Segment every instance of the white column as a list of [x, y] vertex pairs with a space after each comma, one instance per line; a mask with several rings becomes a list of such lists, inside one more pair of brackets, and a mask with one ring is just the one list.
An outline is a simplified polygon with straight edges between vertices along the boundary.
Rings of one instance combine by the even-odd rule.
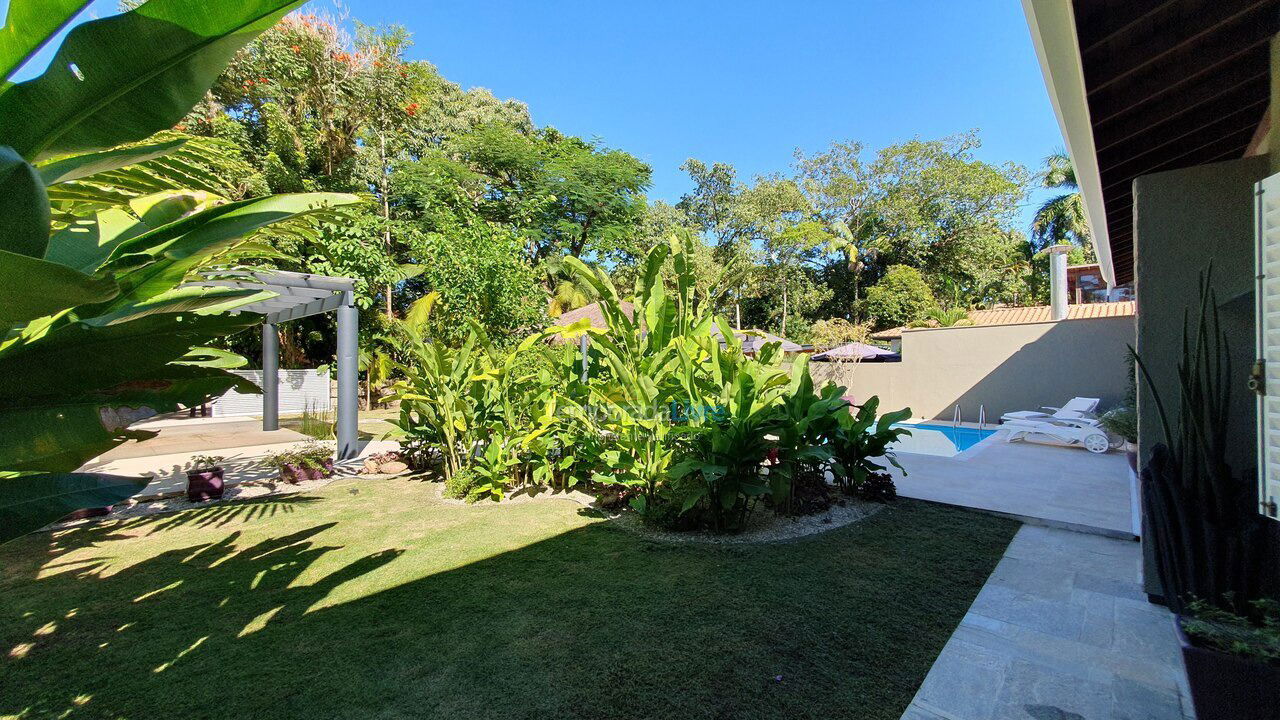
[[343, 303], [337, 310], [337, 405], [336, 414], [337, 460], [348, 459], [358, 455], [358, 381], [357, 377], [358, 329], [358, 314], [352, 294], [344, 291]]
[[263, 402], [262, 426], [264, 431], [278, 430], [279, 350], [278, 326], [274, 323], [265, 322], [262, 327], [262, 362], [263, 376], [262, 380]]

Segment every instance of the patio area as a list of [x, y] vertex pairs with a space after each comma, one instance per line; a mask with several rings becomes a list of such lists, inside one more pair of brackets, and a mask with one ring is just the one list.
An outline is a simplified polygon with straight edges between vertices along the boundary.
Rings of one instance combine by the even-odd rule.
[[898, 459], [907, 473], [891, 468], [899, 494], [903, 496], [1005, 514], [1030, 523], [1127, 539], [1138, 535], [1129, 468], [1124, 453], [1115, 450], [1099, 456], [1079, 448], [1020, 441], [1006, 443], [1007, 431], [1000, 431], [955, 456], [947, 457], [898, 451]]
[[[291, 429], [263, 430], [261, 419], [252, 417], [190, 417], [174, 415], [135, 424], [131, 429], [156, 431], [157, 435], [147, 440], [127, 442], [85, 464], [80, 471], [153, 477], [152, 481], [132, 499], [141, 501], [183, 493], [186, 487], [186, 474], [197, 455], [221, 456], [227, 486], [276, 478], [277, 471], [263, 462], [268, 455], [315, 441], [311, 437]], [[374, 434], [361, 432], [356, 457], [336, 462], [337, 474], [350, 474], [359, 469], [368, 455], [397, 447], [396, 443], [378, 440]]]

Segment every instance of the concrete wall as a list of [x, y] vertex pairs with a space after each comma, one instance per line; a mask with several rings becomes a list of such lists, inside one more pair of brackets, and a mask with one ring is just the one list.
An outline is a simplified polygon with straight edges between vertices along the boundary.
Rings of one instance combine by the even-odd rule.
[[[1270, 158], [1261, 156], [1144, 176], [1134, 181], [1135, 281], [1139, 312], [1137, 347], [1170, 414], [1178, 411], [1177, 363], [1180, 359], [1184, 309], [1191, 308], [1193, 322], [1198, 308], [1199, 273], [1213, 260], [1212, 286], [1218, 294], [1220, 321], [1229, 339], [1232, 362], [1232, 395], [1229, 461], [1234, 469], [1243, 473], [1256, 466], [1256, 401], [1246, 384], [1255, 349], [1254, 273], [1254, 183], [1270, 173]], [[1138, 392], [1140, 463], [1145, 464], [1153, 445], [1165, 440], [1153, 396], [1144, 381]], [[1162, 596], [1152, 545], [1144, 542], [1144, 587], [1149, 595]]]
[[[1243, 471], [1256, 465], [1255, 398], [1246, 386], [1255, 351], [1254, 265], [1254, 184], [1269, 174], [1269, 158], [1262, 156], [1143, 176], [1134, 181], [1135, 211], [1135, 284], [1139, 307], [1137, 349], [1154, 380], [1170, 413], [1178, 411], [1177, 363], [1180, 359], [1184, 310], [1190, 310], [1192, 323], [1198, 316], [1198, 278], [1212, 260], [1212, 283], [1219, 301], [1219, 318], [1231, 346], [1233, 396], [1229, 456], [1233, 467]], [[1139, 384], [1139, 445], [1144, 463], [1149, 456], [1151, 446], [1164, 440], [1154, 399], [1144, 383]]]
[[1135, 327], [1133, 317], [1115, 317], [1026, 324], [927, 329], [904, 332], [901, 363], [810, 363], [815, 379], [832, 379], [850, 389], [849, 394], [860, 401], [872, 395], [879, 395], [882, 409], [911, 408], [914, 416], [950, 420], [958, 402], [964, 420], [977, 422], [980, 405], [985, 407], [987, 420], [995, 422], [1003, 412], [1059, 405], [1074, 396], [1100, 397], [1103, 410], [1122, 402], [1127, 388], [1125, 357], [1127, 345], [1133, 342]]

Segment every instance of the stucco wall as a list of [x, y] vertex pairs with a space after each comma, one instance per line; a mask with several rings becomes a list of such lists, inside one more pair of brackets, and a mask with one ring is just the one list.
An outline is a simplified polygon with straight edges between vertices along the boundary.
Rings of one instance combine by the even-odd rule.
[[[1269, 158], [1261, 156], [1148, 175], [1134, 180], [1135, 284], [1139, 310], [1137, 349], [1171, 413], [1178, 412], [1177, 364], [1180, 360], [1184, 309], [1197, 307], [1199, 274], [1213, 260], [1212, 283], [1220, 302], [1219, 317], [1231, 345], [1233, 402], [1231, 407], [1229, 461], [1240, 472], [1256, 466], [1255, 399], [1245, 386], [1254, 354], [1254, 183], [1269, 174]], [[1144, 465], [1154, 444], [1164, 439], [1153, 396], [1144, 383], [1139, 383], [1139, 451]], [[1144, 587], [1149, 594], [1159, 597], [1163, 592], [1156, 573], [1153, 545], [1144, 542]]]
[[1003, 412], [1059, 405], [1074, 396], [1100, 397], [1103, 410], [1121, 402], [1127, 389], [1125, 353], [1135, 334], [1134, 317], [1114, 317], [1013, 325], [957, 327], [909, 331], [903, 334], [902, 363], [811, 363], [815, 378], [832, 379], [850, 389], [849, 394], [859, 401], [873, 395], [879, 396], [883, 409], [911, 408], [914, 416], [951, 420], [955, 404], [960, 404], [963, 420], [977, 421], [980, 406], [985, 407], [987, 420], [995, 422]]
[[[1233, 399], [1231, 411], [1230, 462], [1242, 472], [1256, 464], [1255, 399], [1246, 386], [1255, 351], [1254, 290], [1254, 184], [1269, 174], [1269, 158], [1262, 156], [1143, 176], [1134, 181], [1135, 209], [1135, 281], [1140, 313], [1137, 348], [1171, 412], [1176, 412], [1178, 396], [1176, 366], [1180, 359], [1184, 310], [1191, 309], [1193, 322], [1198, 311], [1198, 285], [1200, 273], [1212, 262], [1212, 283], [1219, 301], [1219, 318], [1231, 346]], [[1152, 445], [1164, 439], [1153, 398], [1143, 383], [1139, 390], [1140, 448], [1144, 463]]]

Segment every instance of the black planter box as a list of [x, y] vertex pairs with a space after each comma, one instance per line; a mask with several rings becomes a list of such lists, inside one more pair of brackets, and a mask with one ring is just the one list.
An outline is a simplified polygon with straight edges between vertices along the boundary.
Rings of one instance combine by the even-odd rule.
[[1180, 643], [1197, 720], [1280, 720], [1280, 669], [1260, 662], [1206, 648], [1195, 647], [1182, 629], [1181, 616], [1175, 616], [1174, 621]]

